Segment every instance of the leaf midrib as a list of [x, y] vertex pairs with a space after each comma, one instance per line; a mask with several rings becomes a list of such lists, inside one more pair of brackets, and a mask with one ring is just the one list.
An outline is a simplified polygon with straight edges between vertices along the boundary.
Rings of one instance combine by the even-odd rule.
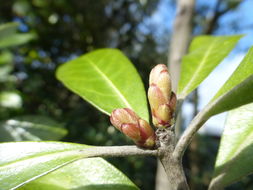
[[85, 57], [85, 58], [88, 62], [94, 69], [96, 71], [100, 74], [100, 75], [105, 81], [115, 92], [122, 100], [128, 108], [133, 109], [129, 102], [126, 99], [123, 94], [119, 91], [115, 85], [110, 79], [111, 78], [106, 77], [108, 76], [104, 74], [100, 69], [100, 68], [95, 65], [89, 58]]

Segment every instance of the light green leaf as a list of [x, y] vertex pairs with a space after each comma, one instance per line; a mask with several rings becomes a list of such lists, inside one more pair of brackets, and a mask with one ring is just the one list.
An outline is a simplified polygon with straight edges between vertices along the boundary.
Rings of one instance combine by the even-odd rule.
[[[65, 185], [83, 187], [84, 190], [87, 184], [87, 190], [90, 186], [94, 186], [97, 184], [112, 186], [116, 185], [131, 186], [130, 190], [136, 189], [135, 185], [131, 182], [116, 169], [104, 161], [95, 159], [89, 159], [87, 162], [83, 161], [76, 162], [81, 164], [78, 170], [77, 165], [73, 164], [73, 172], [71, 166], [67, 166], [67, 165], [86, 157], [84, 149], [90, 146], [70, 143], [50, 142], [17, 142], [15, 143], [0, 143], [0, 189], [3, 190], [16, 189], [30, 182], [32, 182], [31, 186], [27, 186], [28, 189], [40, 189], [40, 186], [35, 185], [41, 183], [41, 189], [45, 189], [47, 186], [49, 190], [55, 188], [61, 189], [60, 183]], [[49, 176], [43, 179], [33, 182], [32, 181], [37, 179], [49, 173]], [[89, 167], [91, 169], [86, 177], [85, 171], [90, 170], [87, 168], [83, 171], [81, 170], [85, 167]], [[50, 174], [50, 172], [55, 172], [57, 168], [61, 170], [58, 172]], [[84, 182], [79, 181], [84, 179]], [[48, 177], [51, 179], [47, 181]], [[92, 170], [93, 166], [95, 170]], [[75, 170], [78, 173], [74, 173]]]
[[27, 33], [23, 34], [13, 34], [9, 36], [5, 37], [7, 38], [0, 39], [0, 48], [5, 48], [7, 47], [20, 45], [28, 42], [36, 37], [34, 34], [30, 33]]
[[32, 190], [36, 189], [43, 190], [67, 190], [71, 189], [86, 190], [139, 190], [129, 179], [113, 166], [104, 160], [100, 158], [86, 158], [88, 159], [83, 159], [70, 164], [36, 180], [28, 184], [23, 187], [19, 188], [19, 190]]
[[178, 92], [178, 99], [183, 99], [191, 92], [198, 87], [198, 86], [214, 69], [231, 51], [242, 36], [240, 34], [235, 36], [200, 36], [195, 38], [191, 44], [189, 49], [189, 53], [183, 57], [181, 69], [181, 75], [179, 83]]
[[123, 108], [128, 107], [135, 111], [139, 116], [148, 121], [149, 117], [145, 92], [141, 79], [136, 70], [129, 60], [119, 50], [113, 49], [102, 49], [84, 55], [65, 64], [59, 67], [57, 71], [57, 78], [64, 83], [64, 85], [90, 103], [101, 111], [109, 115], [110, 115], [113, 110], [117, 108]]
[[17, 117], [0, 122], [0, 141], [21, 141], [30, 140], [34, 141], [43, 140], [58, 140], [62, 138], [67, 134], [67, 130], [63, 128], [63, 126], [57, 122], [47, 117], [43, 116], [33, 115], [29, 115], [31, 116], [23, 116]]
[[[11, 62], [13, 58], [13, 56], [11, 52], [7, 51], [4, 51], [0, 53], [0, 66], [2, 64], [6, 64]], [[0, 68], [1, 70], [1, 66]]]
[[210, 108], [209, 113], [210, 115], [214, 115], [240, 106], [248, 103], [253, 102], [253, 51], [253, 47], [252, 47], [247, 54], [240, 64], [234, 72], [226, 82], [220, 89], [214, 97], [209, 104]]
[[212, 181], [212, 188], [215, 189], [214, 186], [217, 185], [224, 187], [234, 182], [239, 180], [243, 177], [253, 172], [253, 165], [252, 161], [253, 155], [253, 103], [251, 103], [230, 111], [227, 118], [224, 131], [222, 137], [216, 162], [215, 167], [215, 172], [214, 177]]
[[4, 48], [12, 46], [20, 45], [26, 43], [31, 40], [35, 38], [36, 37], [35, 34], [29, 33], [17, 33], [17, 29], [19, 24], [14, 22], [12, 23], [8, 23], [0, 25], [0, 48]]

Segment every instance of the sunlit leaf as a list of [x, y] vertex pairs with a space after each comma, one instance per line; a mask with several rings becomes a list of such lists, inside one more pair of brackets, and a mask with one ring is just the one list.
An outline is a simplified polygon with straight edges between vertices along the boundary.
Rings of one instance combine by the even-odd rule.
[[178, 90], [178, 98], [181, 99], [185, 98], [188, 94], [198, 87], [201, 82], [206, 78], [225, 57], [229, 54], [236, 44], [241, 37], [241, 36], [238, 35], [234, 36], [200, 36], [195, 38], [191, 44], [189, 49], [189, 53], [183, 57], [181, 69], [181, 73]]
[[[77, 161], [86, 157], [85, 150], [88, 146], [79, 144], [55, 142], [18, 142], [14, 143], [0, 143], [0, 189], [6, 190], [18, 188], [32, 181], [31, 186], [27, 185], [27, 189], [47, 189], [45, 188], [52, 189], [56, 188], [60, 189], [64, 184], [68, 187], [72, 187], [77, 186], [86, 189], [96, 186], [95, 184], [101, 185], [102, 189], [104, 187], [123, 186], [121, 187], [128, 186], [128, 189], [136, 189], [135, 185], [131, 182], [121, 173], [116, 169], [101, 159], [90, 159], [86, 161]], [[36, 182], [32, 182], [33, 181], [47, 174], [50, 175]], [[76, 162], [80, 164], [78, 169], [77, 164], [73, 164], [73, 171], [71, 166], [66, 165]], [[56, 172], [56, 173], [48, 174], [51, 172]], [[83, 179], [83, 182], [79, 181]]]
[[253, 102], [253, 52], [253, 48], [251, 48], [245, 57], [237, 68], [231, 76], [226, 82], [220, 89], [209, 104], [211, 108], [210, 109], [208, 114], [213, 115], [229, 110], [251, 102]]
[[224, 131], [222, 137], [216, 162], [215, 167], [215, 171], [214, 178], [212, 182], [212, 186], [217, 185], [217, 184], [222, 187], [226, 186], [234, 182], [239, 180], [243, 177], [253, 172], [253, 165], [252, 161], [253, 155], [253, 103], [251, 103], [230, 111], [227, 118]]
[[67, 63], [62, 65], [57, 71], [57, 78], [64, 83], [65, 86], [86, 100], [101, 111], [109, 115], [113, 109], [127, 107], [133, 109], [140, 116], [144, 119], [149, 120], [145, 91], [140, 77], [136, 70], [129, 60], [119, 50], [113, 49], [102, 49], [84, 55]]
[[113, 166], [104, 160], [100, 158], [90, 158], [86, 159], [82, 159], [68, 165], [59, 169], [28, 184], [23, 187], [19, 188], [19, 190], [33, 190], [39, 187], [40, 190], [67, 190], [71, 189], [88, 190], [137, 190], [138, 188], [123, 174]]
[[47, 117], [43, 116], [33, 115], [29, 115], [31, 116], [22, 116], [13, 118], [0, 122], [0, 141], [4, 142], [5, 141], [20, 141], [31, 140], [35, 141], [42, 140], [58, 140], [62, 138], [67, 134], [67, 130], [62, 127], [62, 125], [55, 121]]

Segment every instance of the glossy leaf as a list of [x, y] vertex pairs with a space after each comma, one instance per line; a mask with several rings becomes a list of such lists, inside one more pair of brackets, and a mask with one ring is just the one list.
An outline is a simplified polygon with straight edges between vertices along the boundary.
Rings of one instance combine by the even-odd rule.
[[253, 172], [253, 165], [252, 161], [253, 155], [253, 103], [251, 103], [230, 111], [227, 118], [224, 131], [222, 137], [216, 162], [215, 167], [215, 171], [214, 178], [212, 184], [219, 182], [222, 187], [226, 186], [232, 183]]
[[210, 115], [214, 115], [240, 106], [248, 103], [253, 102], [253, 51], [253, 47], [252, 47], [247, 54], [240, 64], [231, 76], [227, 81], [220, 89], [209, 104], [211, 108], [210, 107], [209, 113]]
[[178, 99], [183, 99], [191, 92], [198, 87], [201, 82], [206, 78], [225, 57], [229, 54], [236, 44], [241, 37], [242, 36], [236, 35], [238, 36], [200, 36], [195, 38], [191, 44], [189, 49], [189, 53], [183, 57], [181, 69], [181, 75], [179, 83], [178, 92]]
[[19, 190], [33, 190], [39, 187], [40, 190], [67, 190], [71, 189], [88, 190], [136, 190], [138, 189], [129, 179], [113, 166], [104, 160], [100, 158], [89, 158], [87, 159], [82, 159], [61, 168], [55, 171], [32, 182], [27, 184], [23, 187], [19, 188]]
[[[14, 189], [24, 185], [47, 174], [51, 175], [48, 173], [55, 171], [60, 168], [59, 172], [52, 173], [53, 178], [46, 182], [42, 178], [40, 182], [47, 183], [41, 186], [45, 189], [48, 184], [48, 189], [59, 186], [61, 184], [83, 186], [88, 185], [86, 187], [93, 186], [101, 180], [105, 186], [110, 184], [132, 186], [132, 190], [137, 188], [125, 177], [120, 172], [104, 161], [98, 160], [89, 160], [86, 162], [78, 169], [76, 165], [71, 165], [74, 167], [72, 172], [72, 167], [67, 165], [86, 157], [85, 150], [88, 146], [78, 144], [54, 142], [17, 142], [15, 143], [0, 143], [0, 189]], [[84, 169], [82, 174], [77, 172], [82, 172], [81, 168], [87, 166], [92, 169], [92, 164], [94, 165], [94, 169], [89, 172], [87, 177]], [[35, 186], [37, 182], [33, 182], [30, 187], [35, 189]], [[69, 181], [62, 181], [62, 179], [66, 179], [67, 175]], [[118, 175], [117, 180], [113, 178]], [[80, 160], [78, 164], [83, 164]], [[87, 178], [86, 183], [85, 185], [85, 178]], [[80, 182], [81, 178], [84, 182]], [[41, 188], [38, 185], [36, 188]], [[73, 174], [75, 170], [77, 173]], [[67, 168], [63, 167], [67, 166]]]
[[43, 116], [33, 115], [29, 115], [31, 116], [23, 116], [17, 117], [0, 122], [0, 141], [20, 141], [31, 140], [35, 141], [44, 140], [58, 140], [62, 138], [67, 134], [67, 130], [62, 127], [62, 125], [55, 121], [47, 117]]
[[148, 120], [148, 111], [145, 91], [140, 77], [136, 70], [129, 60], [119, 50], [113, 49], [102, 49], [84, 55], [67, 63], [62, 65], [57, 71], [57, 78], [64, 83], [65, 86], [83, 98], [101, 111], [109, 115], [115, 108], [130, 108], [136, 112], [141, 117], [146, 120]]

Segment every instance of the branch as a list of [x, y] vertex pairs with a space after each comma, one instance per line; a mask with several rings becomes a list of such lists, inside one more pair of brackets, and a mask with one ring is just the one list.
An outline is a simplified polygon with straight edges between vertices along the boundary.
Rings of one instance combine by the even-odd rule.
[[212, 17], [207, 19], [206, 22], [207, 23], [203, 33], [206, 34], [211, 34], [213, 31], [217, 23], [217, 22], [221, 16], [227, 13], [230, 9], [229, 7], [221, 11], [219, 10], [222, 2], [224, 0], [218, 0], [214, 9], [214, 13]]
[[100, 147], [97, 146], [93, 147], [87, 148], [80, 150], [84, 154], [86, 158], [95, 157], [115, 157], [134, 156], [157, 156], [163, 153], [161, 153], [157, 150], [152, 150], [142, 149], [135, 146], [102, 146]]
[[201, 126], [209, 119], [209, 115], [207, 114], [209, 110], [209, 109], [208, 105], [204, 110], [198, 113], [184, 132], [182, 136], [180, 138], [177, 144], [173, 153], [173, 156], [177, 159], [182, 159], [184, 153], [186, 149], [190, 143], [192, 139]]
[[170, 46], [168, 54], [168, 64], [170, 72], [171, 78], [173, 79], [172, 82], [173, 91], [177, 92], [176, 91], [180, 73], [180, 65], [182, 57], [186, 54], [188, 48], [192, 33], [192, 20], [194, 12], [195, 0], [178, 0], [177, 3], [177, 12], [173, 28], [173, 33], [171, 39]]

